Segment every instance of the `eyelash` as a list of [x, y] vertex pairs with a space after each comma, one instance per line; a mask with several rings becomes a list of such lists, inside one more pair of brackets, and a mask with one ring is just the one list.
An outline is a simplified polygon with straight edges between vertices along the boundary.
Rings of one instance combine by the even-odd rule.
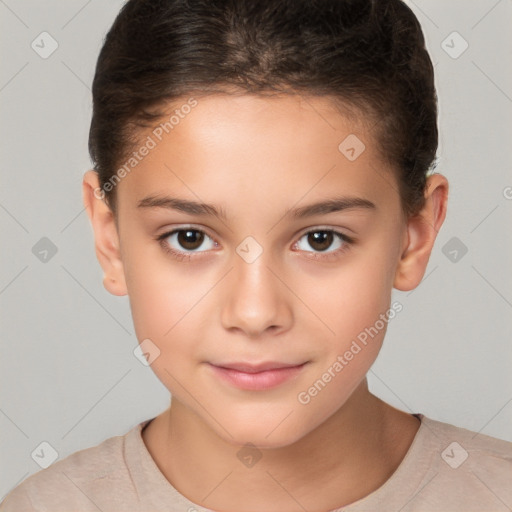
[[[332, 233], [340, 239], [343, 243], [342, 247], [334, 251], [325, 253], [317, 252], [313, 252], [311, 256], [307, 256], [308, 258], [320, 260], [324, 260], [336, 258], [348, 250], [355, 241], [353, 238], [333, 229], [316, 228], [303, 233], [298, 240], [309, 234], [319, 232]], [[157, 236], [156, 239], [165, 252], [169, 254], [178, 261], [189, 261], [194, 258], [194, 252], [189, 253], [178, 251], [169, 246], [166, 240], [174, 234], [184, 231], [192, 231], [204, 234], [205, 235], [213, 240], [205, 231], [192, 227], [183, 227]]]

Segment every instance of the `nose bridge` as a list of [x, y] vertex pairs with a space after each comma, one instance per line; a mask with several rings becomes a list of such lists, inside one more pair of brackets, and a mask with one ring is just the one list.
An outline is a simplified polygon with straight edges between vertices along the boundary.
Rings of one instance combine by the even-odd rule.
[[271, 250], [265, 248], [250, 235], [239, 244], [233, 257], [233, 270], [228, 281], [228, 288], [222, 308], [222, 323], [226, 329], [238, 328], [251, 335], [262, 333], [269, 327], [276, 329], [286, 327], [291, 319], [291, 310], [286, 297], [285, 288], [280, 281], [274, 274], [279, 272], [273, 266]]

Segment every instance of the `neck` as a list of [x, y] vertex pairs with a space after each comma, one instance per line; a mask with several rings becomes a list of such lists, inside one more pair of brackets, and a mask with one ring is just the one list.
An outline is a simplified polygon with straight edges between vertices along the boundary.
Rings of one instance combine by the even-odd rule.
[[173, 400], [172, 406], [151, 422], [143, 434], [144, 442], [161, 471], [177, 490], [191, 501], [204, 507], [216, 510], [244, 512], [295, 510], [329, 510], [345, 506], [369, 494], [382, 485], [397, 468], [409, 447], [420, 424], [416, 418], [391, 407], [370, 393], [365, 379], [342, 407], [316, 429], [291, 445], [274, 449], [258, 450], [262, 457], [250, 468], [241, 463], [237, 455], [241, 446], [228, 443], [214, 432], [194, 413], [178, 401]]

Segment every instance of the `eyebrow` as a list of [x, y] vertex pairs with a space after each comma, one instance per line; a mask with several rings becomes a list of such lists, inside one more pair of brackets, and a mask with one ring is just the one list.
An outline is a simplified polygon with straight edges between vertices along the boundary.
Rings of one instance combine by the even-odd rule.
[[[332, 198], [319, 202], [291, 210], [286, 211], [285, 216], [291, 216], [296, 219], [300, 219], [317, 215], [322, 215], [340, 211], [360, 209], [375, 210], [377, 209], [376, 205], [367, 199], [359, 197], [349, 196], [341, 196]], [[196, 216], [212, 216], [226, 220], [226, 213], [222, 208], [218, 208], [211, 204], [198, 202], [167, 196], [149, 196], [139, 201], [137, 208], [161, 208], [175, 210]]]

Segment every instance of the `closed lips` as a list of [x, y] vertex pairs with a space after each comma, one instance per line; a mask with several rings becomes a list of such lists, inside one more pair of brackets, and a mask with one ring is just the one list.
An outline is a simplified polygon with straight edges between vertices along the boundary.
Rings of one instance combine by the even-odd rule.
[[276, 370], [297, 367], [307, 363], [294, 363], [270, 362], [257, 364], [253, 364], [241, 362], [236, 363], [222, 363], [216, 364], [210, 363], [214, 366], [221, 368], [233, 370], [246, 373], [258, 373], [271, 370]]

